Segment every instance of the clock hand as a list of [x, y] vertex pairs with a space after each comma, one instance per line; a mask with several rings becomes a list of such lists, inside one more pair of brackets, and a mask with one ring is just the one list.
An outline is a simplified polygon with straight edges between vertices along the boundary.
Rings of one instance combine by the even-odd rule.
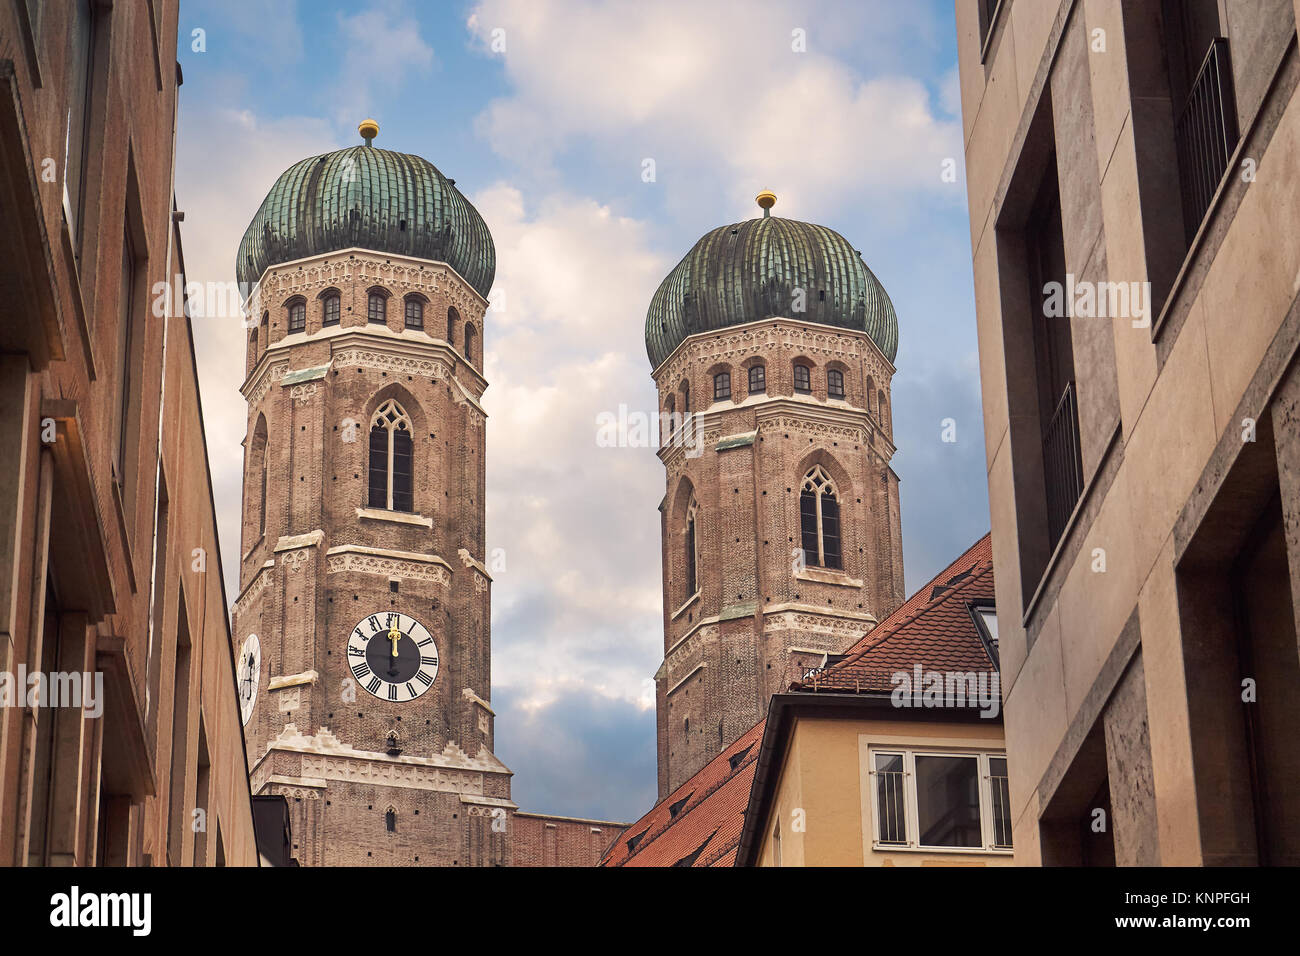
[[395, 658], [398, 657], [398, 644], [402, 635], [395, 623], [388, 633], [387, 637], [392, 644], [391, 656]]

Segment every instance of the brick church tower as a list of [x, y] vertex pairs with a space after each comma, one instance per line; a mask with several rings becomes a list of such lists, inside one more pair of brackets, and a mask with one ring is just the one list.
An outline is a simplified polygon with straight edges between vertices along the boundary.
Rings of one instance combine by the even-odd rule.
[[701, 238], [655, 292], [647, 314], [646, 344], [667, 425], [660, 431], [667, 492], [661, 505], [665, 651], [656, 679], [659, 795], [661, 799], [765, 716], [769, 697], [849, 646], [904, 601], [898, 478], [889, 466], [893, 453], [890, 383], [898, 339], [898, 320], [885, 290], [847, 240], [826, 227], [770, 216], [774, 194], [759, 195], [762, 217], [716, 229]]
[[493, 754], [489, 634], [490, 578], [484, 562], [483, 326], [496, 255], [488, 228], [464, 196], [427, 160], [370, 145], [379, 128], [369, 121], [360, 127], [367, 144], [303, 160], [279, 177], [246, 231], [237, 256], [238, 278], [250, 291], [245, 394], [248, 404], [239, 594], [232, 613], [253, 793], [287, 795], [297, 858], [303, 865], [489, 865], [510, 863], [510, 772]]

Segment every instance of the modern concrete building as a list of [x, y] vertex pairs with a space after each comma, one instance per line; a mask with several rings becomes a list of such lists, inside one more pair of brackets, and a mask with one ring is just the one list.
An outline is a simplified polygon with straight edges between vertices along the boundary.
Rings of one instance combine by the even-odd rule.
[[190, 325], [181, 303], [158, 295], [185, 275], [173, 195], [173, 146], [180, 70], [175, 61], [177, 3], [76, 2], [0, 4], [0, 547], [0, 865], [258, 865], [223, 584]]
[[956, 4], [963, 122], [1016, 861], [1023, 864], [1300, 864], [1300, 752], [1293, 739], [1300, 712], [1295, 610], [1300, 604], [1300, 305], [1300, 105], [1295, 96], [1300, 67], [1293, 0], [962, 0]]

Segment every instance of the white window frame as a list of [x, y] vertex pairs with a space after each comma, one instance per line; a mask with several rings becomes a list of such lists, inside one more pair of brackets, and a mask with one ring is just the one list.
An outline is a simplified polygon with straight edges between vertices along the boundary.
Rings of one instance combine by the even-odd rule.
[[[994, 846], [995, 834], [989, 757], [1006, 759], [1005, 751], [986, 749], [941, 746], [917, 748], [879, 743], [865, 745], [866, 764], [865, 769], [868, 786], [864, 788], [867, 827], [864, 835], [870, 850], [881, 852], [906, 852], [1013, 855], [1013, 848]], [[975, 847], [933, 846], [920, 844], [918, 808], [916, 789], [916, 757], [955, 757], [976, 759], [979, 795], [980, 828], [982, 845]], [[904, 766], [903, 800], [906, 844], [880, 841], [878, 776], [876, 766], [877, 755], [903, 756]]]

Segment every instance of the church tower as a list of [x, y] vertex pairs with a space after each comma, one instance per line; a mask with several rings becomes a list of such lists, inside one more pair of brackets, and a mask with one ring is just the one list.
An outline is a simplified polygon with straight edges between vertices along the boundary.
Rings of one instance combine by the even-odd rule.
[[489, 634], [490, 578], [484, 562], [483, 326], [496, 264], [493, 241], [483, 220], [450, 180], [423, 158], [373, 147], [379, 127], [370, 120], [359, 127], [366, 143], [297, 162], [278, 178], [248, 228], [238, 251], [237, 268], [250, 318], [243, 394], [248, 404], [239, 595], [232, 611], [252, 792], [287, 796], [297, 857], [303, 865], [488, 865], [509, 863], [510, 772], [493, 754]]
[[830, 228], [771, 216], [775, 195], [765, 192], [757, 198], [763, 217], [715, 229], [703, 237], [661, 283], [647, 311], [646, 342], [663, 416], [660, 456], [666, 468], [666, 495], [661, 505], [665, 651], [656, 679], [659, 795], [662, 799], [765, 716], [770, 696], [852, 644], [904, 601], [898, 478], [889, 465], [894, 451], [890, 388], [898, 339], [898, 319], [884, 289], [853, 247]]

